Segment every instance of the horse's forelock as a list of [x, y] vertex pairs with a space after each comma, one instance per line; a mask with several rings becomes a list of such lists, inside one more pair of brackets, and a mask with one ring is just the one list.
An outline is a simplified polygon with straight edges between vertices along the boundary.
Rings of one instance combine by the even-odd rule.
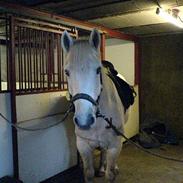
[[[76, 40], [70, 50], [70, 57], [69, 62], [73, 62], [69, 64], [75, 64], [73, 65], [77, 64], [79, 66], [87, 65], [89, 66], [90, 64], [94, 64], [96, 63], [94, 62], [99, 60], [99, 52], [91, 46], [87, 40]], [[92, 63], [90, 62], [93, 61]]]

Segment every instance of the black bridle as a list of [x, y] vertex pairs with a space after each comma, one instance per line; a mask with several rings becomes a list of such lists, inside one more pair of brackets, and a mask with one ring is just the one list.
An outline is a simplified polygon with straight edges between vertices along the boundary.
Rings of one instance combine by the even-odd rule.
[[101, 96], [103, 83], [102, 78], [102, 73], [100, 73], [100, 78], [101, 90], [97, 98], [97, 100], [93, 99], [94, 98], [89, 95], [85, 93], [78, 93], [73, 96], [70, 94], [70, 101], [74, 106], [74, 102], [80, 99], [83, 99], [88, 101], [93, 104], [93, 105], [97, 107], [97, 113], [99, 109], [98, 108], [100, 97]]
[[82, 99], [86, 100], [90, 102], [95, 106], [97, 106], [99, 101], [99, 99], [100, 97], [97, 98], [97, 100], [94, 100], [90, 95], [83, 93], [79, 93], [77, 94], [70, 98], [72, 99], [70, 100], [73, 104], [76, 100]]

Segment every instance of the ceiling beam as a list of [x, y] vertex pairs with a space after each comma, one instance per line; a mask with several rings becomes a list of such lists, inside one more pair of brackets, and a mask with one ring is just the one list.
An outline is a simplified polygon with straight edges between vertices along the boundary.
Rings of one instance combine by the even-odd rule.
[[[40, 6], [45, 5], [50, 3], [50, 0], [38, 0], [34, 1], [27, 1], [26, 5], [31, 6]], [[53, 3], [59, 3], [61, 0], [52, 0]], [[65, 1], [67, 0], [62, 0], [64, 1]]]
[[[64, 12], [65, 11], [61, 9], [61, 5], [60, 7], [55, 9], [54, 12], [58, 13], [59, 14], [63, 14], [69, 17], [71, 17], [83, 20], [88, 20], [113, 16], [122, 15], [128, 13], [136, 12], [145, 10], [149, 10], [157, 7], [158, 5], [156, 1], [157, 0], [129, 0], [125, 1], [115, 0], [112, 2], [108, 2], [104, 0], [102, 4], [97, 6], [92, 6], [87, 8], [87, 2], [86, 4], [86, 8], [76, 9], [72, 11]], [[159, 0], [159, 4], [163, 7], [172, 6], [179, 6], [183, 5], [183, 1], [181, 0], [178, 1], [174, 0]]]
[[96, 0], [87, 0], [87, 1], [85, 0], [85, 2], [84, 4], [82, 0], [56, 0], [59, 2], [49, 1], [49, 4], [41, 6], [39, 7], [41, 8], [43, 8], [41, 7], [50, 9], [54, 8], [52, 9], [59, 11], [60, 9], [60, 11], [64, 10], [69, 11], [77, 8], [91, 5], [100, 4], [104, 1], [107, 2], [105, 1], [110, 2], [114, 0], [104, 0], [100, 1]]
[[49, 1], [51, 0], [6, 0], [7, 3], [15, 3], [20, 5], [29, 6], [37, 6], [41, 5], [48, 4], [51, 2], [53, 3], [57, 3], [62, 1], [63, 2], [68, 0], [55, 0]]
[[[123, 1], [120, 0], [104, 0], [100, 1], [96, 0], [88, 1], [84, 3], [83, 4], [81, 0], [80, 1], [80, 3], [76, 3], [73, 0], [69, 1], [70, 2], [70, 6], [64, 7], [63, 8], [62, 4], [58, 4], [57, 9], [56, 7], [55, 12], [57, 12], [64, 15], [64, 14], [66, 15], [67, 14], [71, 14], [75, 12], [79, 12], [87, 10], [96, 8], [103, 7], [107, 5], [115, 4], [121, 2]], [[122, 0], [124, 1], [122, 2], [129, 1], [131, 0]]]
[[3, 10], [9, 13], [12, 13], [21, 15], [26, 16], [32, 18], [36, 18], [40, 20], [45, 20], [51, 22], [60, 23], [66, 25], [71, 26], [82, 29], [89, 30], [93, 30], [91, 29], [95, 28], [99, 29], [102, 32], [112, 37], [115, 37], [121, 39], [133, 41], [138, 41], [138, 39], [136, 36], [122, 33], [123, 32], [113, 30], [109, 28], [95, 24], [77, 20], [70, 18], [65, 17], [54, 14], [52, 14], [34, 9], [18, 5], [6, 3], [4, 2], [0, 2], [0, 10]]
[[140, 36], [153, 35], [157, 34], [156, 35], [173, 33], [174, 35], [175, 31], [177, 33], [183, 33], [183, 30], [169, 23], [159, 23], [155, 24], [147, 25], [134, 26], [123, 28], [118, 29], [116, 30], [122, 31], [126, 33], [134, 34]]

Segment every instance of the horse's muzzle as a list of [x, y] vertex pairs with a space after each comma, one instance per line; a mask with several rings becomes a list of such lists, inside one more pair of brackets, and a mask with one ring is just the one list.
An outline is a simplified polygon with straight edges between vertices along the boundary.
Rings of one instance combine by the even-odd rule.
[[78, 116], [75, 116], [74, 119], [75, 124], [82, 130], [89, 130], [94, 123], [95, 121], [95, 117], [93, 115], [89, 114], [86, 119], [87, 120], [83, 121], [82, 117]]

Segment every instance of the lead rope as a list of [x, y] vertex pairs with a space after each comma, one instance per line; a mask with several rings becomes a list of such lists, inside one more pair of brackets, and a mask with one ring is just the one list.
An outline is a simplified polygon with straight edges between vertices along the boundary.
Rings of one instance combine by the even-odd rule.
[[[117, 136], [121, 136], [130, 143], [135, 146], [142, 151], [147, 153], [153, 156], [168, 160], [172, 161], [179, 162], [183, 163], [183, 160], [178, 159], [166, 156], [161, 155], [157, 153], [152, 152], [144, 148], [138, 144], [134, 142], [130, 139], [128, 138], [114, 126], [112, 122], [112, 118], [109, 118], [104, 115], [101, 114], [99, 110], [98, 109], [97, 115], [96, 113], [97, 118], [102, 118], [107, 122], [108, 126], [106, 126], [106, 129], [110, 129], [110, 128], [115, 132]], [[65, 113], [62, 119], [59, 121], [46, 127], [36, 128], [28, 128], [22, 127], [16, 124], [14, 124], [9, 120], [2, 114], [0, 112], [0, 116], [9, 124], [13, 127], [17, 129], [17, 130], [30, 131], [28, 132], [32, 131], [30, 132], [45, 130], [56, 126], [65, 121], [69, 114], [69, 113], [73, 111], [73, 104], [71, 104], [68, 109]], [[36, 118], [38, 119], [42, 119], [51, 116], [45, 116], [47, 117]]]
[[101, 114], [99, 110], [98, 109], [97, 116], [97, 117], [102, 118], [106, 121], [108, 125], [107, 124], [106, 129], [110, 129], [110, 128], [115, 132], [117, 136], [122, 136], [126, 141], [135, 146], [142, 151], [151, 155], [157, 157], [167, 160], [178, 162], [183, 163], [183, 160], [178, 159], [167, 156], [161, 155], [157, 153], [150, 151], [144, 148], [130, 139], [128, 138], [114, 126], [112, 122], [112, 118], [109, 118], [104, 115]]
[[[62, 119], [55, 123], [45, 127], [35, 128], [28, 128], [22, 127], [16, 124], [14, 124], [9, 120], [2, 114], [0, 112], [0, 116], [9, 124], [13, 127], [17, 129], [18, 130], [28, 131], [31, 132], [45, 130], [56, 126], [65, 121], [69, 114], [73, 109], [73, 105], [71, 104], [68, 108], [64, 114], [64, 117], [63, 115]], [[49, 116], [45, 116], [40, 118], [35, 118], [38, 119], [42, 119], [53, 116], [51, 115], [47, 115]], [[30, 120], [25, 120], [28, 121]], [[24, 120], [23, 122], [25, 122]]]

